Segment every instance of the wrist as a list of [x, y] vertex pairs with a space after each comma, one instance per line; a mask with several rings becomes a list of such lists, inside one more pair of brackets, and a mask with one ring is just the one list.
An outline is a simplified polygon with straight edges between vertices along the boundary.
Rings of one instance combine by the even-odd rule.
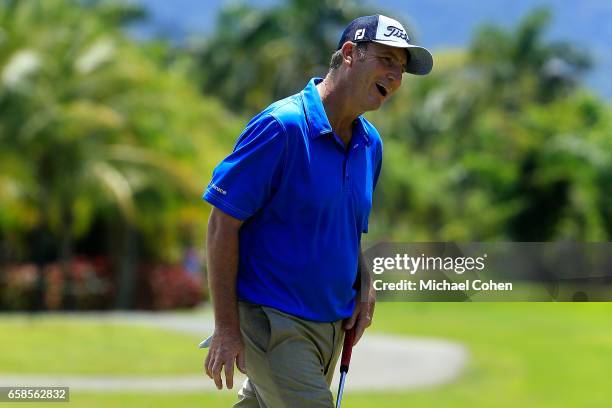
[[216, 322], [215, 325], [215, 333], [222, 335], [240, 335], [240, 327], [238, 322], [234, 322]]

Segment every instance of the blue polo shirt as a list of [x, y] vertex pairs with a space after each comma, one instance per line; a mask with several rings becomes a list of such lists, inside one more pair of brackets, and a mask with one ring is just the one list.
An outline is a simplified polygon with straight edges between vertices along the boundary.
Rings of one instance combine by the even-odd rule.
[[356, 278], [361, 232], [367, 232], [373, 192], [380, 172], [382, 160], [382, 143], [376, 128], [361, 116], [354, 121], [352, 139], [347, 147], [332, 130], [316, 87], [321, 78], [313, 78], [302, 92], [274, 103], [253, 118], [240, 136], [232, 153], [217, 166], [203, 196], [206, 201], [228, 214], [244, 222], [239, 233], [239, 265], [237, 281], [238, 299], [272, 307], [307, 320], [329, 322], [349, 317], [353, 311], [356, 292], [353, 288]]

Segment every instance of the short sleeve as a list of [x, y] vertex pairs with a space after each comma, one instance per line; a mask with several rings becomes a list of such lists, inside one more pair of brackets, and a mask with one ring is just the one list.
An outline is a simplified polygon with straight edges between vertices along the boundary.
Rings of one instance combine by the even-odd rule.
[[203, 199], [233, 217], [243, 221], [249, 218], [269, 200], [279, 185], [285, 163], [286, 141], [284, 129], [278, 121], [270, 115], [266, 114], [253, 119], [240, 136], [232, 153], [228, 156], [214, 169], [211, 181], [204, 192]]

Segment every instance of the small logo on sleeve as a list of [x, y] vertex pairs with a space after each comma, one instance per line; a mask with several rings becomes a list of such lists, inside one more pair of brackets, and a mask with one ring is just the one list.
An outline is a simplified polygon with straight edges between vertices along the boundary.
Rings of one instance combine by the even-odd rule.
[[214, 183], [210, 183], [210, 187], [220, 193], [224, 195], [227, 195], [227, 191], [222, 189], [215, 184]]

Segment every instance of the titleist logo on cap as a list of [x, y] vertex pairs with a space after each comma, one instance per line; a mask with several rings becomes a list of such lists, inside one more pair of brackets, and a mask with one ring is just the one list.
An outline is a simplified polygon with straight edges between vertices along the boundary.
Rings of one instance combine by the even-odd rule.
[[385, 37], [389, 37], [394, 36], [404, 40], [409, 41], [408, 35], [405, 33], [403, 29], [398, 27], [392, 26], [387, 26], [387, 32], [383, 34]]
[[377, 28], [375, 34], [374, 40], [380, 40], [388, 42], [392, 42], [397, 44], [408, 45], [409, 38], [405, 29], [401, 23], [391, 18], [384, 16], [378, 16], [378, 21]]

